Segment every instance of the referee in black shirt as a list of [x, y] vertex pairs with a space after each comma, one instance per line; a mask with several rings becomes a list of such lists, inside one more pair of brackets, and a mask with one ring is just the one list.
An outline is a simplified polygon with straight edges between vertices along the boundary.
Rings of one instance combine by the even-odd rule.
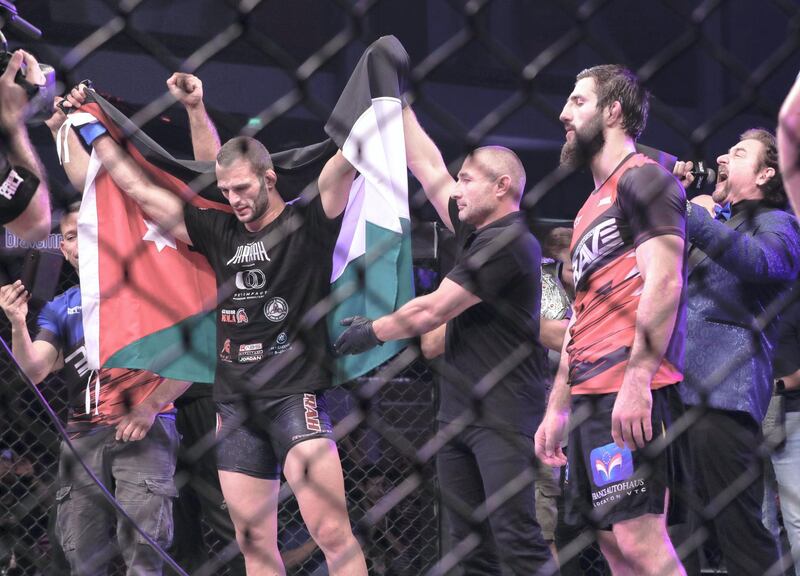
[[[466, 158], [455, 181], [449, 174], [438, 149], [418, 123], [410, 107], [403, 110], [408, 165], [446, 226], [456, 234], [458, 252], [455, 266], [435, 292], [412, 300], [393, 314], [374, 320], [356, 316], [342, 322], [350, 326], [335, 343], [339, 354], [358, 354], [387, 341], [424, 334], [446, 323], [445, 366], [441, 381], [440, 434], [450, 439], [437, 454], [437, 468], [454, 545], [467, 548], [462, 564], [466, 575], [502, 574], [503, 567], [518, 575], [548, 574], [558, 571], [535, 518], [533, 435], [544, 413], [547, 360], [539, 339], [541, 249], [524, 222], [519, 206], [525, 183], [525, 171], [517, 155], [505, 147], [480, 147]], [[477, 536], [477, 545], [469, 541]]]

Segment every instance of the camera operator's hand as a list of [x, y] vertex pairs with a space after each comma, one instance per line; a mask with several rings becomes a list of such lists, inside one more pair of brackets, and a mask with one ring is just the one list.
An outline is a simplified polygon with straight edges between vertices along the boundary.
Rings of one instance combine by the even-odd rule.
[[19, 327], [25, 325], [28, 311], [28, 302], [30, 295], [25, 288], [20, 280], [11, 284], [0, 287], [0, 306], [13, 326]]
[[28, 97], [24, 88], [15, 82], [15, 77], [24, 63], [27, 82], [35, 84], [44, 84], [44, 77], [35, 58], [23, 50], [18, 50], [13, 53], [4, 73], [0, 77], [0, 126], [7, 131], [17, 130], [24, 123], [28, 104]]
[[677, 161], [673, 168], [673, 174], [679, 181], [684, 188], [687, 189], [691, 186], [695, 179], [695, 178], [691, 171], [693, 169], [694, 165], [692, 161]]
[[199, 106], [203, 101], [203, 90], [202, 81], [197, 77], [191, 74], [176, 72], [166, 82], [168, 88], [171, 95], [186, 108], [191, 108]]

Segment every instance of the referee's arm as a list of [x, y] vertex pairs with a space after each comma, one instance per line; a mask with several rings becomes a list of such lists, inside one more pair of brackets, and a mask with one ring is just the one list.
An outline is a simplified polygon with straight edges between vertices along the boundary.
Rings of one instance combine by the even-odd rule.
[[480, 298], [452, 280], [445, 278], [435, 292], [415, 298], [392, 314], [380, 318], [374, 321], [373, 328], [378, 339], [384, 342], [416, 336], [430, 331], [445, 323], [481, 301]]

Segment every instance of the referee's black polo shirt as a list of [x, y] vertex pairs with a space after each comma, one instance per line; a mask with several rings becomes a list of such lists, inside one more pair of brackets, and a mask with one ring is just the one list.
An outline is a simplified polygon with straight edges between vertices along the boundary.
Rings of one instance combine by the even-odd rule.
[[546, 354], [539, 342], [539, 324], [541, 289], [541, 250], [537, 241], [527, 228], [521, 212], [510, 214], [476, 231], [473, 226], [460, 222], [455, 201], [450, 199], [449, 212], [455, 230], [458, 249], [456, 264], [446, 277], [480, 298], [482, 302], [466, 310], [447, 324], [445, 358], [447, 366], [442, 375], [439, 420], [450, 423], [472, 407], [478, 407], [480, 413], [473, 425], [516, 431], [533, 436], [545, 409]]

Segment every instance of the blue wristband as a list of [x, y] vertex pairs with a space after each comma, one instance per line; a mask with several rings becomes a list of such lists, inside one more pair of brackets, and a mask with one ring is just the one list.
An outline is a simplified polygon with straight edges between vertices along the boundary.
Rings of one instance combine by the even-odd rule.
[[99, 122], [94, 122], [92, 123], [83, 125], [78, 130], [79, 133], [82, 139], [87, 145], [91, 145], [94, 140], [107, 132], [106, 128]]

